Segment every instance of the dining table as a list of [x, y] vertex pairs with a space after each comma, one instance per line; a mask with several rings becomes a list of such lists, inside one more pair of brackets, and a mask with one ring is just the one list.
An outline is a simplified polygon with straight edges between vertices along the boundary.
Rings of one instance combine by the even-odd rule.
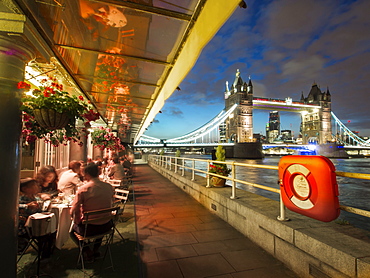
[[69, 235], [70, 230], [72, 225], [72, 219], [70, 213], [71, 204], [73, 200], [74, 195], [70, 195], [70, 196], [63, 198], [58, 199], [53, 201], [51, 205], [51, 212], [55, 214], [56, 218], [57, 225], [57, 229], [55, 245], [56, 248], [61, 249], [63, 246], [68, 240], [70, 236]]

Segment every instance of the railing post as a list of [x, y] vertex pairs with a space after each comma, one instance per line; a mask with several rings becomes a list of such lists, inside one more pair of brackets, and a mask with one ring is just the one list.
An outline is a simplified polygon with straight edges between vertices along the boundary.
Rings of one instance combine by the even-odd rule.
[[172, 168], [172, 157], [169, 157], [169, 170], [173, 169]]
[[230, 199], [234, 199], [238, 198], [236, 196], [236, 184], [235, 179], [236, 175], [235, 170], [235, 165], [233, 161], [231, 166], [232, 172], [231, 171], [232, 176], [232, 194], [230, 198]]
[[208, 188], [212, 187], [210, 184], [210, 175], [208, 174], [210, 169], [210, 160], [207, 160], [207, 173], [206, 177], [207, 183], [206, 187]]
[[183, 159], [182, 164], [182, 176], [186, 175], [185, 174], [185, 159]]
[[285, 208], [282, 198], [281, 194], [280, 193], [280, 215], [276, 218], [280, 221], [288, 221], [291, 219], [287, 218], [286, 219], [285, 212]]
[[175, 165], [174, 166], [175, 168], [174, 172], [177, 173], [177, 157], [175, 157]]
[[195, 179], [195, 161], [193, 158], [192, 163], [192, 181], [196, 180]]

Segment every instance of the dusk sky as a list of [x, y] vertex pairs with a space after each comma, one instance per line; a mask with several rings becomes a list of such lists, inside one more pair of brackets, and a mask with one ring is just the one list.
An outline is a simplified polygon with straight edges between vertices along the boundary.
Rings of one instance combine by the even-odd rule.
[[[145, 134], [151, 136], [164, 139], [170, 139], [193, 131], [213, 118], [224, 108], [224, 100], [225, 82], [233, 83], [237, 69], [239, 69], [243, 80], [247, 82], [250, 75], [254, 88], [254, 96], [284, 99], [289, 96], [294, 100], [299, 101], [302, 93], [307, 96], [314, 81], [324, 91], [329, 88], [332, 98], [332, 110], [340, 120], [352, 130], [359, 131], [359, 136], [370, 136], [370, 105], [369, 101], [370, 75], [370, 0], [351, 1], [329, 0], [246, 0], [248, 9], [238, 8], [203, 51], [192, 71], [180, 85], [181, 90], [175, 92], [168, 100]], [[299, 132], [300, 117], [298, 113], [280, 112], [281, 120], [281, 129], [292, 129], [296, 138]], [[265, 133], [265, 126], [268, 121], [268, 110], [253, 110], [254, 133]]]

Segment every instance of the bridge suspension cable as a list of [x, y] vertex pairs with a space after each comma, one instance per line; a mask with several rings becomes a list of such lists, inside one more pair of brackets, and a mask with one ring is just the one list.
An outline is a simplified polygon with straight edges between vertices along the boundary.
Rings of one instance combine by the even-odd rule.
[[370, 142], [363, 139], [354, 133], [339, 120], [334, 113], [335, 112], [331, 112], [332, 117], [334, 120], [336, 125], [339, 126], [339, 132], [337, 129], [336, 134], [334, 134], [335, 139], [340, 143], [346, 145], [355, 145], [366, 146], [370, 146]]
[[223, 110], [215, 117], [204, 125], [194, 131], [191, 132], [185, 135], [175, 138], [167, 140], [165, 141], [168, 143], [186, 143], [194, 141], [199, 138], [200, 138], [209, 134], [214, 130], [219, 127], [220, 123], [221, 124], [233, 113], [237, 106], [237, 104], [235, 104], [227, 111]]
[[142, 135], [138, 141], [139, 145], [144, 144], [160, 144], [167, 143], [171, 144], [184, 143], [189, 143], [193, 142], [197, 139], [208, 135], [217, 128], [233, 113], [237, 106], [235, 103], [229, 110], [223, 110], [216, 116], [211, 120], [202, 126], [195, 130], [185, 135], [178, 137], [166, 140], [163, 143], [163, 140], [146, 135]]

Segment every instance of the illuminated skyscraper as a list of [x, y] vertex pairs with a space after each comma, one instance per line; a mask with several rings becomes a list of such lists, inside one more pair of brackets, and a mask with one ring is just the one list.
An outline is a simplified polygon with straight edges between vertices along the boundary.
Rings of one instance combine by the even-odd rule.
[[271, 143], [279, 136], [280, 132], [280, 116], [278, 111], [271, 111], [269, 117], [268, 130], [268, 134], [266, 134], [267, 139], [269, 143]]

